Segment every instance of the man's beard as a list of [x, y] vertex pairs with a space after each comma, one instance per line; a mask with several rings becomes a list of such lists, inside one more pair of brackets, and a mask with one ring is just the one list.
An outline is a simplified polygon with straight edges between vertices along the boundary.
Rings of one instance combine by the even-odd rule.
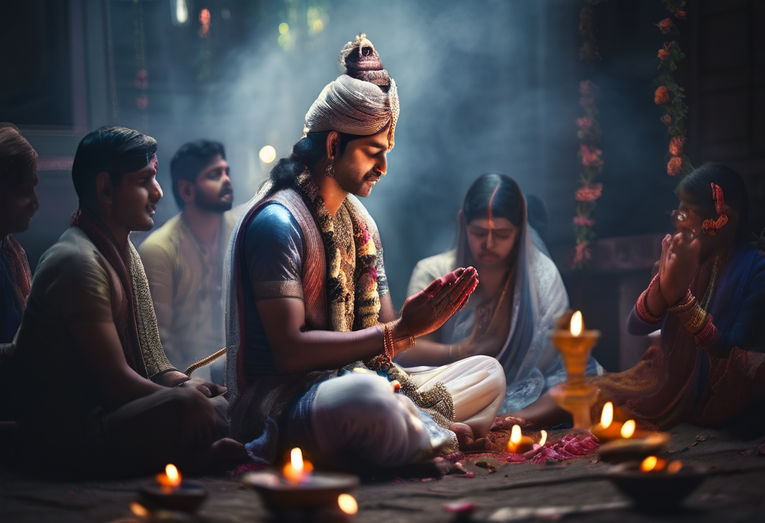
[[208, 212], [220, 213], [221, 214], [231, 209], [234, 201], [227, 201], [220, 199], [227, 193], [224, 191], [219, 194], [217, 198], [211, 200], [206, 198], [197, 191], [195, 195], [195, 205], [201, 210]]

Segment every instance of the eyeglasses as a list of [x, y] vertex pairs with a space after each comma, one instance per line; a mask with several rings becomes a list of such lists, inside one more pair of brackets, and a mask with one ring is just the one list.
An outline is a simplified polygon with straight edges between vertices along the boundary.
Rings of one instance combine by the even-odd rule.
[[686, 210], [674, 209], [670, 214], [672, 224], [676, 230], [684, 230], [689, 232], [694, 235], [699, 235], [699, 224], [701, 220], [699, 218], [692, 210]]

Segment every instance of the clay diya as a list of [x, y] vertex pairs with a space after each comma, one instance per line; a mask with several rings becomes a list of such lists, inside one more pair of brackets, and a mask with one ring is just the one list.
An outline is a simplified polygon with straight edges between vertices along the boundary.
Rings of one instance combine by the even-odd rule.
[[257, 491], [265, 505], [272, 511], [283, 511], [317, 509], [338, 509], [346, 515], [355, 514], [358, 509], [355, 499], [348, 493], [358, 486], [359, 480], [357, 476], [337, 473], [313, 472], [311, 462], [303, 460], [299, 447], [291, 450], [290, 462], [285, 465], [281, 472], [265, 470], [245, 474], [240, 481]]
[[609, 480], [623, 493], [633, 500], [636, 509], [645, 512], [671, 512], [679, 509], [684, 501], [706, 478], [706, 468], [684, 464], [679, 461], [670, 461], [654, 456], [649, 456], [640, 462], [635, 461], [623, 463], [614, 467], [608, 474]]
[[190, 513], [195, 512], [207, 498], [208, 494], [205, 488], [200, 484], [183, 480], [180, 472], [174, 464], [168, 464], [163, 472], [156, 475], [156, 482], [139, 488], [139, 501], [150, 511], [163, 510], [180, 511]]

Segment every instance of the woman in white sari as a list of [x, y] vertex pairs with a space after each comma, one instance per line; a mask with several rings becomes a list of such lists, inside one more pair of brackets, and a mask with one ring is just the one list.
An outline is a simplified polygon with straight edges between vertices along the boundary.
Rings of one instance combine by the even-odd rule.
[[[528, 225], [525, 199], [516, 182], [505, 174], [486, 174], [479, 177], [469, 188], [459, 215], [459, 231], [457, 248], [422, 260], [416, 265], [410, 280], [408, 294], [413, 294], [423, 289], [437, 276], [456, 267], [472, 265], [478, 269], [480, 284], [467, 305], [427, 339], [420, 339], [415, 347], [400, 355], [396, 361], [416, 376], [420, 366], [440, 365], [482, 353], [495, 357], [505, 370], [507, 391], [499, 412], [514, 412], [534, 402], [550, 387], [564, 380], [566, 375], [559, 353], [551, 344], [549, 334], [554, 323], [568, 308], [568, 297], [560, 275], [554, 263], [533, 241], [538, 237]], [[603, 372], [592, 358], [588, 365], [588, 375]]]

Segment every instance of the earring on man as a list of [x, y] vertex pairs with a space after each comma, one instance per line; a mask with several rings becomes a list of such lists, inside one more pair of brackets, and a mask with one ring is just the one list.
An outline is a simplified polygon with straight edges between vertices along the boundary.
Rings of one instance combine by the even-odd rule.
[[334, 162], [330, 161], [325, 169], [325, 176], [329, 178], [333, 178], [335, 173], [334, 172]]

